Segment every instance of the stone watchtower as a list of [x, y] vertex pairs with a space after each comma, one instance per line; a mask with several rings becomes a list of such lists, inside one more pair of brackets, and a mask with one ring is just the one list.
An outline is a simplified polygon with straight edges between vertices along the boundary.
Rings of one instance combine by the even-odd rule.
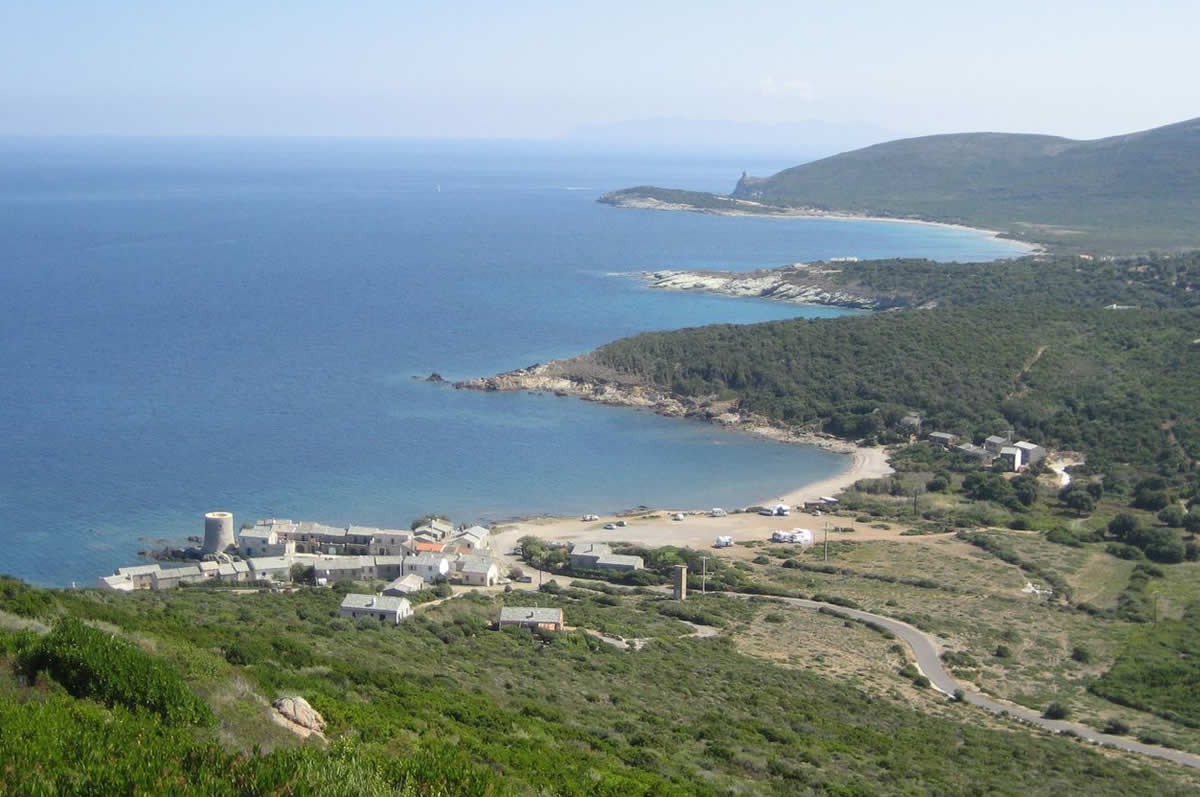
[[687, 590], [687, 579], [688, 569], [686, 565], [679, 565], [674, 568], [673, 581], [673, 596], [675, 600], [686, 600]]

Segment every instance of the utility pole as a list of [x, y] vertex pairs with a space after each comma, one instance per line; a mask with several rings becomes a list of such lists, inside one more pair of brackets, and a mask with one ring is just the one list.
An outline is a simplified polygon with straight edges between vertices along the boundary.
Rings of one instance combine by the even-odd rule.
[[705, 556], [701, 556], [702, 562], [702, 595], [706, 594], [706, 564], [709, 557]]
[[828, 536], [830, 523], [827, 519], [824, 523], [824, 561], [828, 563]]

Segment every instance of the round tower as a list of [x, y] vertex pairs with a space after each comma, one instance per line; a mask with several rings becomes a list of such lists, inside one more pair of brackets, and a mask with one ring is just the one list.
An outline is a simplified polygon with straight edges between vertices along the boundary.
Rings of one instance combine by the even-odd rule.
[[235, 544], [232, 513], [224, 511], [214, 511], [205, 514], [205, 532], [203, 549], [204, 553], [222, 553], [226, 548]]

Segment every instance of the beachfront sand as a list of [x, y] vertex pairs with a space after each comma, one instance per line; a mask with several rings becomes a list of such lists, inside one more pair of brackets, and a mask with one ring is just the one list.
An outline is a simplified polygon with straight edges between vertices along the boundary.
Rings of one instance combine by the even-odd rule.
[[[769, 538], [772, 529], [810, 528], [816, 532], [823, 528], [825, 518], [797, 512], [788, 517], [769, 517], [751, 513], [730, 514], [722, 518], [711, 518], [706, 514], [711, 507], [677, 507], [653, 510], [625, 516], [601, 515], [599, 520], [585, 522], [576, 517], [547, 517], [526, 519], [498, 525], [493, 531], [493, 550], [498, 557], [510, 564], [518, 564], [518, 557], [508, 555], [522, 536], [532, 535], [551, 540], [567, 542], [620, 541], [655, 547], [670, 545], [704, 548], [712, 547], [716, 536], [731, 536], [736, 541]], [[846, 470], [834, 477], [800, 487], [781, 496], [764, 496], [757, 504], [785, 503], [793, 506], [821, 496], [834, 496], [860, 479], [882, 477], [892, 472], [884, 447], [856, 449]], [[899, 538], [899, 526], [888, 530], [872, 529], [868, 524], [857, 524], [846, 518], [836, 518], [836, 526], [855, 526], [855, 539]], [[605, 530], [603, 525], [623, 519], [627, 525], [613, 530]], [[677, 512], [686, 513], [683, 521], [675, 521], [670, 518]]]

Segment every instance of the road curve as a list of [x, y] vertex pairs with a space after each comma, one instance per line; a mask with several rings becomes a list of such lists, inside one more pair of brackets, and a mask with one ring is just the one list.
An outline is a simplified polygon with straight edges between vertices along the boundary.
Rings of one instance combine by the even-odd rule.
[[[1070, 731], [1087, 740], [1115, 748], [1168, 760], [1181, 765], [1200, 769], [1200, 755], [1144, 743], [1121, 736], [1102, 733], [1082, 724], [1060, 720], [1047, 719], [1037, 712], [1015, 704], [998, 701], [966, 688], [947, 671], [939, 657], [936, 643], [930, 636], [905, 622], [884, 616], [816, 601], [796, 598], [771, 598], [788, 604], [816, 610], [824, 608], [833, 610], [857, 620], [869, 621], [889, 630], [904, 641], [913, 651], [919, 671], [929, 679], [933, 687], [947, 695], [953, 695], [956, 690], [962, 690], [964, 701], [997, 714], [1004, 714], [1053, 732]], [[752, 596], [737, 595], [744, 598]]]

